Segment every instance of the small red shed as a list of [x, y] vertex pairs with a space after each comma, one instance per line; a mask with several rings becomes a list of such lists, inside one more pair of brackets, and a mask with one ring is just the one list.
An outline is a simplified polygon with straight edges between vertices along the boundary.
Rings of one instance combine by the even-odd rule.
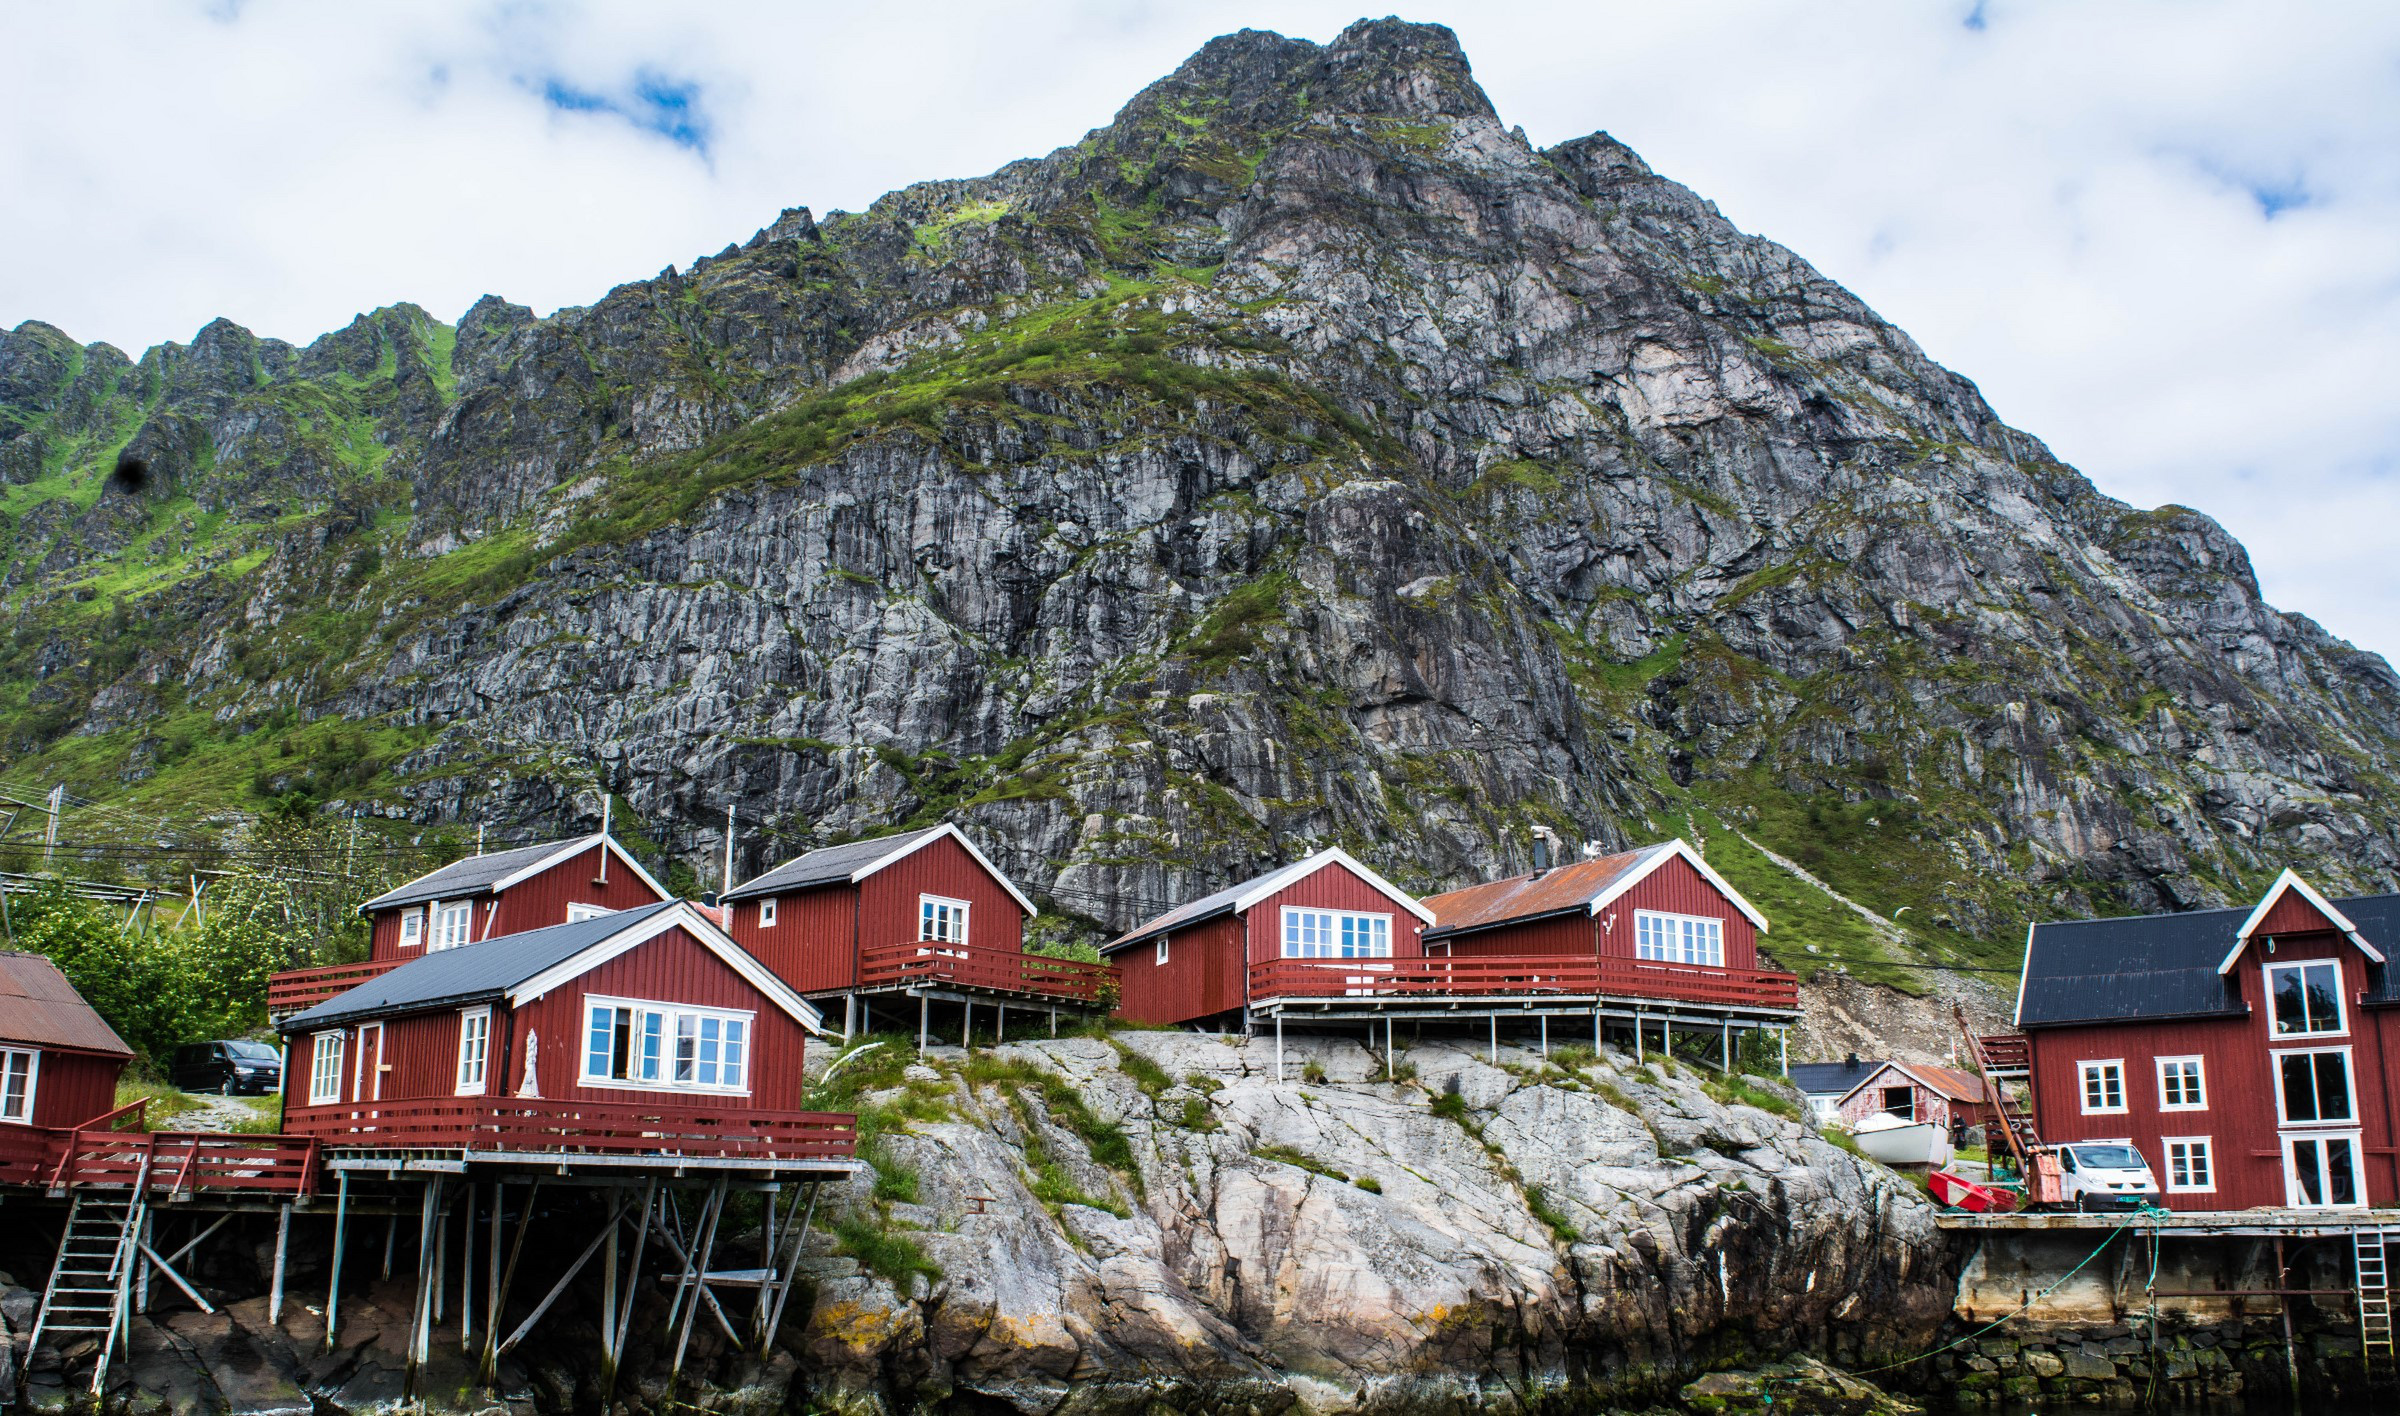
[[[1122, 984], [1119, 1014], [1142, 1023], [1181, 1024], [1237, 1017], [1257, 1000], [1259, 967], [1282, 959], [1379, 960], [1421, 958], [1423, 936], [1434, 917], [1422, 904], [1338, 848], [1326, 848], [1302, 860], [1197, 899], [1142, 924], [1107, 945], [1102, 953], [1119, 967]], [[1361, 962], [1361, 974], [1392, 966]]]
[[2400, 1151], [2395, 1151], [2394, 1108], [2400, 1105], [2400, 994], [2387, 959], [2400, 945], [2400, 894], [2329, 899], [2287, 869], [2252, 907], [2038, 924], [2029, 934], [2016, 1017], [2027, 1039], [2034, 1123], [2043, 1142], [2111, 1141], [2134, 1145], [2152, 1166], [2170, 1209], [2214, 1211], [2261, 1207], [2348, 1208], [2400, 1204]]
[[700, 1106], [716, 1111], [795, 1111], [802, 1105], [805, 1039], [823, 1028], [817, 1011], [687, 902], [667, 901], [438, 950], [393, 969], [278, 1023], [287, 1040], [286, 1125], [299, 1134], [319, 1134], [311, 1113], [377, 1103], [369, 1131], [441, 1145], [434, 1118], [472, 1118], [500, 1106], [514, 1118], [552, 1102], [569, 1107], [616, 1101]]
[[401, 961], [464, 944], [665, 901], [670, 893], [607, 833], [567, 841], [542, 843], [472, 856], [431, 871], [359, 906], [360, 913], [372, 919], [371, 960], [378, 963]]
[[1943, 1124], [1956, 1144], [1969, 1131], [1994, 1119], [1984, 1085], [1978, 1077], [1955, 1068], [1893, 1061], [1883, 1063], [1859, 1081], [1836, 1104], [1837, 1113], [1852, 1125], [1877, 1115], [1890, 1114], [1911, 1122]]
[[117, 1081], [132, 1052], [48, 957], [34, 953], [0, 950], [0, 1127], [72, 1128], [114, 1110]]

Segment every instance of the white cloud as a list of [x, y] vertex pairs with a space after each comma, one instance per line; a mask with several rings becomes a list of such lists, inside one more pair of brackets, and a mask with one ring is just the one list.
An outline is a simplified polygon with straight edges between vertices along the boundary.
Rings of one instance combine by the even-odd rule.
[[[2400, 241], [2400, 6], [2020, 0], [1949, 3], [1430, 4], [1411, 16], [1454, 24], [1502, 114], [1546, 144], [1605, 127], [1749, 228], [1783, 241], [1853, 288], [2109, 492], [2139, 504], [2179, 501], [2215, 514], [2251, 547], [2269, 597], [2377, 650], [2400, 651], [2400, 564], [2383, 529], [2400, 521]], [[1211, 35], [1247, 24], [1325, 40], [1358, 13], [1353, 4], [1063, 2], [1040, 9], [979, 4], [631, 6], [484, 2], [382, 7], [253, 2], [13, 10], [0, 49], [1, 325], [33, 317], [134, 350], [222, 316], [298, 342], [398, 298], [451, 318], [488, 290], [548, 311], [743, 238], [787, 204], [855, 208], [908, 181], [973, 174], [1071, 142]]]

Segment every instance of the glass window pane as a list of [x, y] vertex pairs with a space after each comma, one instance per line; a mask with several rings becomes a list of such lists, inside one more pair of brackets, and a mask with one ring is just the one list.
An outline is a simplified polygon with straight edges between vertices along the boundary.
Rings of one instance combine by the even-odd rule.
[[608, 1065], [610, 1050], [610, 1010], [604, 1005], [592, 1005], [589, 1010], [587, 1053], [585, 1072], [588, 1077], [601, 1078], [609, 1075]]
[[663, 1012], [645, 1010], [642, 1020], [642, 1032], [640, 1080], [657, 1081], [660, 1076], [661, 1056], [665, 1019]]
[[2313, 1070], [2306, 1056], [2287, 1056], [2279, 1060], [2286, 1119], [2292, 1121], [2312, 1121], [2317, 1119], [2317, 1112]]
[[2349, 1082], [2345, 1057], [2338, 1053], [2323, 1053], [2315, 1056], [2317, 1120], [2352, 1120]]
[[2320, 1205], [2324, 1204], [2318, 1145], [2314, 1140], [2298, 1140], [2290, 1143], [2290, 1154], [2294, 1163], [2294, 1171], [2300, 1203], [2306, 1205]]
[[697, 1062], [697, 1019], [688, 1013], [677, 1017], [674, 1081], [687, 1084], [693, 1080]]
[[2329, 1139], [2324, 1142], [2328, 1188], [2331, 1203], [2337, 1205], [2352, 1205], [2358, 1202], [2354, 1149], [2348, 1139]]

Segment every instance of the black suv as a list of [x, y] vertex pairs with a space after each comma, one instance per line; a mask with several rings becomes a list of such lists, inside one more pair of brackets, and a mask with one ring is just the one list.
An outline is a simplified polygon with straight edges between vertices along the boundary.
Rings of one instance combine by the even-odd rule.
[[246, 1092], [268, 1093], [280, 1089], [282, 1064], [278, 1051], [271, 1047], [254, 1041], [221, 1040], [178, 1047], [171, 1066], [171, 1082], [184, 1091], [216, 1091], [228, 1096]]

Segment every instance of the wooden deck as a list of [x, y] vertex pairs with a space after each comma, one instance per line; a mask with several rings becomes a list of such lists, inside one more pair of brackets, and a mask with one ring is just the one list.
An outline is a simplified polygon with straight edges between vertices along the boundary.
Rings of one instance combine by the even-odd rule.
[[270, 1017], [282, 1018], [316, 1005], [400, 966], [405, 960], [386, 960], [337, 965], [277, 973], [269, 977], [267, 1005]]
[[332, 1169], [376, 1168], [361, 1161], [439, 1152], [444, 1158], [577, 1159], [650, 1168], [660, 1163], [715, 1168], [728, 1164], [765, 1167], [851, 1161], [855, 1153], [856, 1117], [841, 1113], [784, 1112], [710, 1106], [700, 1098], [669, 1103], [553, 1101], [531, 1098], [437, 1098], [293, 1109], [285, 1122], [293, 1133], [324, 1146]]
[[2161, 1233], [2181, 1236], [2284, 1237], [2346, 1236], [2363, 1230], [2400, 1229], [2400, 1211], [2388, 1209], [2326, 1209], [2262, 1208], [2246, 1210], [2169, 1212], [2149, 1215], [2128, 1211], [2082, 1213], [2075, 1211], [1975, 1214], [1946, 1210], [1936, 1214], [1937, 1225], [1946, 1230], [1989, 1232], [2052, 1232], [2113, 1230], [2130, 1225], [2147, 1234], [2154, 1228]]
[[50, 1193], [86, 1188], [130, 1189], [139, 1181], [153, 1199], [178, 1200], [201, 1196], [294, 1197], [310, 1193], [320, 1175], [316, 1142], [301, 1136], [141, 1130], [142, 1103], [136, 1103], [76, 1128], [0, 1127], [0, 1185], [34, 1187]]
[[[913, 940], [863, 949], [857, 992], [936, 990], [1051, 1006], [1100, 1007], [1112, 996], [1116, 970], [1111, 966], [987, 946], [959, 946], [936, 942]], [[851, 989], [830, 990], [837, 996]]]
[[1798, 1010], [1797, 979], [1794, 974], [1573, 955], [1530, 955], [1383, 959], [1275, 959], [1250, 966], [1252, 1005], [1321, 1004], [1377, 1012], [1395, 1005], [1555, 1005], [1560, 1012], [1684, 1005], [1717, 1012], [1782, 1014]]

